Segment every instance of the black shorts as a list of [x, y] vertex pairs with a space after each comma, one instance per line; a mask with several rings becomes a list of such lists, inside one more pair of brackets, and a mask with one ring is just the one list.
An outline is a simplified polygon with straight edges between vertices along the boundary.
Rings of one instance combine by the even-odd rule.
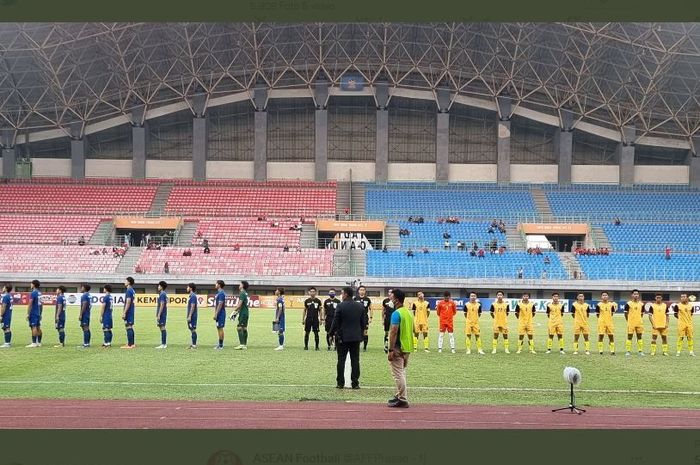
[[318, 319], [314, 319], [316, 320], [306, 320], [304, 326], [306, 332], [312, 331], [317, 332], [319, 331], [320, 324]]
[[332, 325], [332, 317], [329, 321], [329, 319], [326, 319], [324, 324], [325, 330], [326, 332], [330, 332]]
[[384, 331], [387, 332], [390, 330], [391, 323], [391, 319], [389, 318], [385, 318], [383, 322], [384, 326]]

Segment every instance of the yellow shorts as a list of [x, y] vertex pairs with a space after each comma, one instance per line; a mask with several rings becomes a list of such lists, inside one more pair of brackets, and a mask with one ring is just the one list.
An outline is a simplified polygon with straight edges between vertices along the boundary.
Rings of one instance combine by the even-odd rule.
[[533, 335], [534, 331], [534, 326], [532, 322], [525, 324], [519, 324], [518, 329], [518, 334], [521, 335], [525, 335], [525, 334], [529, 335]]
[[627, 333], [628, 335], [635, 334], [640, 334], [644, 332], [644, 328], [643, 325], [637, 325], [633, 326], [628, 324], [627, 329]]
[[578, 335], [582, 334], [586, 335], [586, 336], [590, 334], [590, 329], [588, 325], [584, 325], [577, 324], [574, 328], [574, 335]]
[[601, 335], [614, 335], [614, 327], [612, 323], [599, 322], [598, 325], [598, 334]]
[[479, 324], [469, 324], [469, 322], [466, 326], [466, 335], [480, 335], [480, 328]]
[[678, 337], [694, 338], [693, 334], [694, 332], [693, 330], [693, 326], [689, 325], [679, 325], [678, 328]]
[[560, 336], [563, 335], [563, 324], [558, 324], [554, 325], [549, 325], [548, 328], [548, 334], [551, 335], [555, 335], [555, 334]]
[[666, 327], [662, 328], [653, 328], [652, 331], [652, 335], [656, 336], [660, 335], [663, 336], [667, 336], [668, 332], [668, 328]]
[[506, 326], [500, 326], [494, 325], [493, 328], [493, 332], [496, 333], [500, 333], [506, 335], [508, 334], [508, 327]]
[[414, 327], [414, 332], [419, 333], [427, 333], [428, 331], [428, 325], [426, 324], [415, 324]]

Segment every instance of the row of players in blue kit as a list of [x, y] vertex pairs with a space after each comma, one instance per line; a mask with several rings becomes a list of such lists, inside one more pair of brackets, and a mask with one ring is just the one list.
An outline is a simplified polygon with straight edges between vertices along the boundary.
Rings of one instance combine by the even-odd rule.
[[[31, 329], [32, 341], [26, 348], [41, 347], [43, 334], [41, 328], [42, 312], [40, 283], [37, 279], [31, 282], [31, 292], [27, 307], [27, 320]], [[122, 317], [126, 327], [127, 343], [120, 348], [127, 349], [136, 348], [134, 331], [135, 303], [134, 279], [128, 276], [125, 280], [126, 291]], [[238, 332], [240, 344], [236, 349], [246, 349], [248, 313], [247, 281], [242, 281], [239, 286], [240, 293], [238, 302], [230, 318], [234, 320], [238, 318]], [[104, 296], [99, 319], [104, 335], [103, 348], [111, 348], [113, 337], [113, 309], [112, 286], [108, 284], [103, 286]], [[13, 305], [12, 293], [13, 285], [5, 284], [3, 290], [3, 294], [0, 300], [0, 320], [4, 336], [4, 343], [0, 348], [10, 348], [12, 337], [11, 325]], [[91, 341], [90, 325], [92, 305], [89, 284], [83, 284], [81, 288], [80, 309], [78, 318], [83, 334], [83, 343], [80, 348], [89, 348]], [[226, 319], [226, 296], [224, 291], [225, 283], [219, 279], [216, 283], [216, 290], [214, 318], [218, 332], [219, 341], [215, 349], [223, 349], [224, 331]], [[156, 349], [167, 349], [167, 283], [161, 280], [158, 285], [159, 294], [156, 312], [156, 323], [161, 332], [161, 343]], [[188, 327], [191, 332], [191, 342], [190, 349], [197, 349], [198, 298], [195, 284], [191, 283], [186, 287], [189, 294], [187, 310], [187, 319]], [[65, 297], [66, 288], [60, 285], [56, 290], [55, 327], [58, 332], [59, 343], [53, 347], [65, 347], [66, 302]]]

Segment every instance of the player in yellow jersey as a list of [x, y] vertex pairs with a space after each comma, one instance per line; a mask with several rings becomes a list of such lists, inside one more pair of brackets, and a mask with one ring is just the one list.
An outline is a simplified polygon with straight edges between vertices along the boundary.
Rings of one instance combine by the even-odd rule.
[[694, 356], [694, 344], [693, 335], [694, 331], [692, 318], [694, 309], [693, 304], [689, 301], [687, 292], [680, 295], [680, 302], [674, 305], [674, 317], [678, 319], [678, 328], [677, 351], [676, 355], [680, 356], [682, 348], [683, 337], [686, 338], [689, 354], [689, 355]]
[[417, 294], [418, 300], [413, 303], [412, 310], [414, 317], [414, 351], [418, 351], [418, 338], [422, 333], [423, 339], [424, 352], [429, 352], [428, 320], [430, 313], [430, 303], [425, 300], [424, 292], [420, 291]]
[[615, 355], [613, 316], [617, 309], [617, 303], [609, 301], [609, 294], [606, 292], [601, 292], [601, 300], [596, 306], [596, 314], [598, 318], [598, 350], [601, 355], [603, 354], [603, 344], [604, 336], [607, 335], [611, 355]]
[[516, 306], [515, 311], [516, 318], [518, 319], [518, 349], [516, 353], [520, 354], [522, 352], [522, 348], [524, 341], [524, 337], [527, 333], [530, 353], [535, 354], [533, 337], [534, 329], [533, 319], [535, 315], [535, 310], [534, 303], [529, 301], [530, 296], [530, 292], [523, 292], [522, 299]]
[[563, 332], [564, 328], [563, 321], [563, 303], [560, 302], [559, 297], [559, 293], [555, 292], [552, 295], [552, 301], [547, 305], [548, 327], [547, 354], [551, 353], [551, 347], [552, 349], [554, 335], [556, 335], [559, 343], [559, 352], [561, 355], [565, 355]]
[[577, 300], [572, 305], [572, 309], [571, 313], [574, 320], [574, 341], [573, 345], [574, 349], [573, 355], [578, 355], [579, 343], [580, 336], [582, 333], [584, 338], [585, 354], [590, 356], [590, 343], [589, 339], [590, 329], [588, 320], [590, 313], [590, 306], [584, 301], [585, 297], [583, 293], [579, 293], [577, 296]]
[[477, 346], [478, 354], [484, 355], [484, 351], [482, 349], [482, 342], [480, 336], [480, 331], [479, 318], [482, 312], [482, 308], [481, 303], [477, 301], [477, 296], [475, 292], [470, 292], [469, 300], [464, 307], [464, 313], [466, 321], [466, 345], [467, 349], [466, 351], [467, 355], [471, 354], [471, 344], [472, 346], [471, 336], [474, 336]]
[[507, 317], [510, 311], [509, 304], [503, 300], [504, 294], [502, 291], [498, 291], [496, 301], [492, 303], [490, 310], [491, 317], [493, 318], [493, 331], [492, 354], [496, 354], [499, 333], [503, 335], [505, 353], [510, 354], [509, 348], [508, 331]]
[[644, 304], [640, 299], [640, 294], [638, 290], [634, 289], [631, 294], [632, 300], [628, 301], [624, 308], [624, 315], [627, 322], [627, 327], [626, 356], [630, 356], [631, 354], [633, 336], [636, 335], [638, 355], [644, 356], [642, 335], [644, 330], [643, 325]]
[[664, 356], [668, 356], [668, 342], [667, 337], [669, 324], [668, 305], [663, 301], [663, 297], [661, 293], [656, 293], [654, 302], [647, 305], [647, 307], [652, 328], [651, 353], [652, 356], [656, 355], [657, 343], [656, 344], [657, 338], [661, 334], [662, 342], [662, 350]]

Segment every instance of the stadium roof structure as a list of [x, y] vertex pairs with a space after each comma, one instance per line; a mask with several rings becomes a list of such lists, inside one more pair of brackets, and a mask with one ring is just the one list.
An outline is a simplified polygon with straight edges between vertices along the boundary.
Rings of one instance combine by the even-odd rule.
[[1, 23], [0, 28], [0, 128], [17, 143], [28, 134], [42, 132], [82, 137], [87, 127], [105, 122], [130, 123], [135, 109], [170, 111], [190, 108], [195, 113], [192, 101], [197, 95], [213, 105], [235, 100], [228, 97], [238, 94], [253, 100], [253, 89], [260, 86], [273, 90], [311, 89], [320, 78], [340, 89], [344, 76], [353, 75], [369, 91], [382, 81], [391, 89], [437, 94], [439, 89], [449, 89], [450, 100], [498, 110], [497, 96], [512, 98], [512, 111], [528, 111], [550, 122], [562, 121], [562, 111], [572, 112], [575, 124], [592, 124], [624, 135], [626, 126], [635, 126], [636, 136], [681, 141], [687, 148], [700, 133], [700, 23], [306, 23]]

